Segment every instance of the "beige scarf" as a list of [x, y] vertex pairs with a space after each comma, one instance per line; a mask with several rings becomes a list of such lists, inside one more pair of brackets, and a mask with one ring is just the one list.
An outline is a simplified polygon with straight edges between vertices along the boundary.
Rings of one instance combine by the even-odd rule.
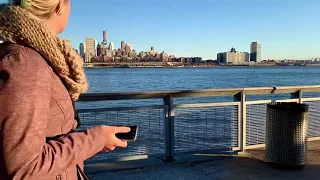
[[55, 34], [44, 24], [31, 17], [26, 10], [18, 6], [8, 6], [0, 11], [0, 36], [6, 41], [31, 47], [41, 54], [62, 80], [67, 88], [72, 99], [77, 100], [80, 94], [85, 92], [88, 88], [86, 77], [83, 68], [83, 60], [73, 49], [70, 44], [60, 38]]

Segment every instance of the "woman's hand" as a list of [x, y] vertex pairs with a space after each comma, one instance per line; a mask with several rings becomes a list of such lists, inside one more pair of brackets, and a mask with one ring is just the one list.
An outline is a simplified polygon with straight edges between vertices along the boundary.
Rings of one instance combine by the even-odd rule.
[[115, 149], [117, 147], [123, 147], [123, 148], [127, 147], [127, 141], [125, 140], [121, 140], [116, 137], [116, 134], [119, 133], [125, 133], [130, 132], [131, 129], [129, 127], [125, 127], [109, 126], [101, 126], [102, 129], [104, 133], [105, 141], [104, 151], [111, 151]]

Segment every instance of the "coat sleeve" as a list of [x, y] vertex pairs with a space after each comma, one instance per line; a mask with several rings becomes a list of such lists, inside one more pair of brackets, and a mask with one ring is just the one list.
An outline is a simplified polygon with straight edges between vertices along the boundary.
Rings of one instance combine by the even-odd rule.
[[29, 52], [26, 49], [22, 52], [13, 53], [0, 60], [0, 70], [1, 74], [0, 79], [0, 131], [1, 129], [0, 140], [2, 145], [0, 148], [3, 161], [7, 174], [12, 179], [37, 179], [40, 177], [44, 177], [56, 175], [70, 168], [75, 168], [77, 164], [82, 162], [94, 155], [103, 149], [104, 143], [103, 133], [101, 127], [94, 127], [81, 132], [71, 133], [59, 139], [46, 142], [46, 137], [49, 106], [51, 98], [50, 93], [52, 74], [46, 63], [41, 56], [35, 53]]

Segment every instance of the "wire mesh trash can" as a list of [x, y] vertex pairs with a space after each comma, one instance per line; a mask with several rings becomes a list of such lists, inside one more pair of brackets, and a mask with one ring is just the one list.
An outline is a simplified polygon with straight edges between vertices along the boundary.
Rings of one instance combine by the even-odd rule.
[[308, 105], [304, 104], [294, 103], [271, 103], [267, 105], [266, 137], [266, 158], [273, 163], [280, 165], [295, 167], [303, 167], [305, 164], [307, 153], [307, 136], [308, 132], [309, 110]]

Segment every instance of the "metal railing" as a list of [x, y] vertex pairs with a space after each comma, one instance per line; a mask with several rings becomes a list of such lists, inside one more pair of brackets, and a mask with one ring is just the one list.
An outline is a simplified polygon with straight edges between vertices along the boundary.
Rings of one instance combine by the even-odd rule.
[[[90, 160], [97, 162], [102, 159], [120, 159], [122, 160], [138, 158], [145, 158], [154, 156], [159, 157], [164, 157], [164, 161], [173, 161], [175, 155], [187, 153], [199, 152], [228, 151], [226, 150], [241, 151], [264, 146], [266, 115], [266, 105], [272, 101], [308, 103], [310, 107], [310, 117], [309, 140], [315, 140], [320, 139], [320, 97], [306, 98], [302, 96], [303, 93], [320, 92], [320, 86], [293, 86], [291, 87], [238, 88], [234, 89], [187, 90], [177, 91], [137, 92], [125, 93], [103, 93], [85, 94], [80, 97], [79, 102], [86, 104], [86, 102], [117, 101], [131, 100], [162, 99], [163, 103], [159, 105], [150, 105], [125, 107], [97, 108], [79, 108], [78, 112], [85, 128], [99, 124], [114, 125], [123, 125], [136, 124], [140, 128], [138, 141], [131, 143], [127, 149], [120, 149], [115, 152], [100, 154]], [[196, 97], [233, 97], [234, 101], [225, 101], [209, 103], [190, 103], [174, 104], [174, 99], [185, 98], [194, 98]], [[251, 100], [247, 101], [247, 96], [258, 95], [275, 95], [277, 94], [291, 94], [290, 99], [260, 100], [262, 99]]]

